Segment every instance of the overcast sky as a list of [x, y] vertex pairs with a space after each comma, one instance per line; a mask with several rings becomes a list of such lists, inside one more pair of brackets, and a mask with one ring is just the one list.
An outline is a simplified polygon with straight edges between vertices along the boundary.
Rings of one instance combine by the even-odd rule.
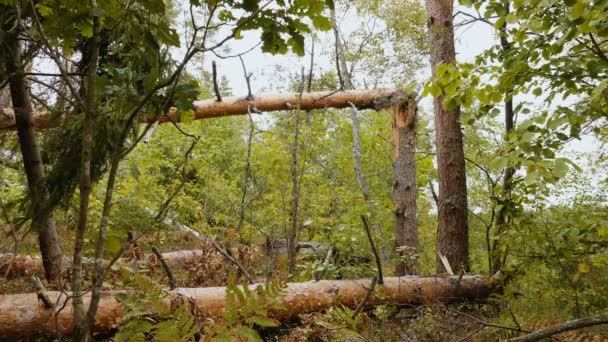
[[[252, 88], [254, 95], [270, 91], [281, 86], [276, 70], [276, 66], [281, 66], [287, 72], [299, 73], [302, 67], [309, 69], [310, 56], [298, 57], [292, 54], [284, 55], [274, 55], [262, 53], [258, 46], [244, 56], [248, 72], [253, 73]], [[468, 62], [473, 61], [475, 57], [497, 42], [493, 29], [484, 23], [476, 23], [456, 30], [456, 39], [457, 61]], [[211, 60], [215, 60], [218, 65], [219, 75], [227, 78], [235, 96], [243, 96], [247, 94], [247, 88], [244, 80], [242, 67], [239, 59], [219, 59], [211, 54], [205, 57], [204, 67], [210, 71]], [[322, 70], [326, 71], [335, 69], [333, 57], [326, 52], [334, 43], [333, 33], [327, 32], [318, 34], [319, 39], [316, 43], [315, 60], [315, 70], [317, 74]], [[229, 44], [230, 54], [242, 52], [249, 50], [259, 42], [259, 32], [247, 32], [241, 40], [234, 41]], [[575, 141], [569, 144], [567, 151], [581, 151], [590, 152], [599, 149], [599, 142], [591, 137], [585, 137], [580, 141]], [[432, 102], [430, 98], [426, 98], [421, 103], [422, 108], [427, 112], [432, 112]], [[422, 83], [430, 74], [430, 70], [421, 70], [416, 79]], [[342, 21], [341, 26], [343, 30], [349, 31], [349, 19]], [[530, 96], [519, 99], [539, 103], [538, 99]], [[310, 40], [307, 40], [307, 50], [310, 50]], [[466, 11], [466, 8], [456, 8], [456, 11], [461, 10]], [[318, 55], [324, 50], [325, 54]]]

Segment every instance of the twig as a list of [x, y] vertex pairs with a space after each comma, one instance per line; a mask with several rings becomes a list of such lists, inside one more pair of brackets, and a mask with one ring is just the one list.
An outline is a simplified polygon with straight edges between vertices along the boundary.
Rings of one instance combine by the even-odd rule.
[[18, 255], [19, 247], [19, 242], [20, 242], [18, 237], [16, 228], [13, 223], [9, 216], [5, 206], [2, 200], [2, 198], [0, 198], [0, 207], [2, 210], [5, 217], [7, 223], [10, 227], [13, 235], [14, 245], [14, 253]]
[[521, 330], [521, 326], [517, 320], [516, 317], [513, 312], [510, 306], [507, 307], [509, 308], [507, 308], [510, 314], [513, 321], [516, 325], [518, 328], [519, 329]]
[[434, 188], [433, 184], [430, 179], [428, 182], [434, 202], [438, 208], [439, 205], [439, 200]]
[[250, 78], [251, 78], [253, 74], [251, 73], [247, 73], [246, 67], [243, 58], [239, 54], [238, 58], [239, 57], [243, 70], [246, 83], [248, 91], [248, 94], [246, 98], [248, 100], [253, 100], [254, 96], [253, 98], [250, 82]]
[[248, 108], [248, 116], [250, 123], [250, 127], [247, 142], [247, 156], [244, 177], [243, 191], [241, 199], [240, 210], [240, 216], [239, 223], [237, 229], [237, 233], [241, 231], [244, 220], [245, 214], [245, 202], [248, 190], [248, 186], [250, 175], [251, 164], [252, 146], [252, 141], [254, 133], [255, 127], [252, 117], [251, 112], [251, 105]]
[[311, 55], [310, 62], [310, 66], [308, 78], [307, 91], [309, 94], [311, 91], [312, 84], [314, 65], [314, 50], [315, 46], [314, 41], [315, 43], [314, 35], [312, 38]]
[[214, 239], [210, 238], [205, 238], [205, 240], [210, 242], [216, 250], [218, 252], [235, 265], [243, 274], [247, 279], [250, 284], [253, 284], [254, 282], [252, 277], [249, 273], [240, 262], [233, 257], [217, 243]]
[[43, 303], [45, 307], [45, 308], [49, 309], [53, 307], [52, 303], [46, 294], [45, 295], [46, 290], [40, 279], [36, 276], [32, 276], [35, 286], [38, 299], [40, 299]]
[[457, 310], [451, 309], [446, 306], [444, 306], [444, 310], [460, 315], [462, 315], [471, 319], [484, 326], [489, 327], [496, 328], [513, 331], [522, 332], [530, 332], [529, 330], [523, 329], [520, 327], [516, 328], [508, 326], [497, 324], [492, 323], [484, 321], [474, 316]]
[[152, 245], [151, 248], [153, 252], [158, 258], [161, 263], [161, 264], [167, 275], [169, 284], [169, 288], [172, 290], [176, 288], [176, 282], [173, 273], [162, 254], [160, 252], [156, 245]]
[[360, 302], [352, 316], [353, 321], [360, 313], [361, 313], [368, 301], [370, 297], [373, 292], [377, 282], [377, 277], [373, 277], [369, 289], [362, 301]]
[[457, 340], [456, 342], [462, 342], [467, 340], [478, 333], [483, 330], [486, 326], [482, 324], [480, 324], [479, 328], [476, 328], [478, 329], [472, 331], [472, 332]]
[[217, 69], [215, 61], [212, 61], [212, 71], [213, 81], [214, 91], [216, 96], [216, 100], [217, 102], [221, 102], [222, 100], [220, 93], [219, 88], [217, 77]]
[[383, 285], [383, 275], [382, 268], [381, 259], [375, 246], [371, 233], [367, 219], [365, 215], [361, 215], [361, 217], [371, 248], [374, 255], [378, 271], [378, 282], [376, 282], [380, 285]]

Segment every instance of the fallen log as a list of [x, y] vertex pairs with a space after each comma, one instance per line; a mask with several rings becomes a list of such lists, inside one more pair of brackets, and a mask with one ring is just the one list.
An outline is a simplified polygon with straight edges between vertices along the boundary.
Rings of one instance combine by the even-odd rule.
[[[22, 255], [11, 253], [0, 254], [0, 277], [5, 277], [9, 279], [25, 276], [34, 275], [44, 275], [44, 270], [42, 260], [40, 256]], [[205, 255], [202, 250], [183, 250], [171, 252], [161, 254], [166, 261], [168, 266], [172, 268], [185, 268], [192, 265]], [[123, 258], [118, 260], [118, 263], [133, 269], [136, 269], [145, 264], [156, 263], [157, 259], [154, 254], [145, 254], [141, 259], [131, 259]], [[68, 266], [71, 262], [71, 258], [65, 257], [64, 264]]]
[[584, 318], [568, 321], [555, 325], [521, 336], [507, 340], [510, 342], [530, 342], [539, 341], [564, 332], [570, 331], [603, 324], [608, 324], [608, 315], [602, 315], [594, 317]]
[[[351, 103], [359, 109], [384, 109], [404, 102], [409, 99], [405, 91], [393, 89], [378, 89], [374, 90], [358, 90], [303, 93], [300, 101], [300, 94], [268, 94], [257, 96], [251, 99], [236, 97], [225, 97], [219, 102], [214, 99], [193, 102], [194, 119], [200, 119], [238, 115], [246, 115], [250, 112], [264, 112], [296, 109], [299, 103], [302, 110], [308, 110], [328, 108], [345, 108], [350, 107]], [[37, 129], [51, 128], [60, 125], [65, 115], [52, 117], [49, 112], [39, 112], [34, 115], [34, 122]], [[13, 111], [8, 111], [0, 117], [0, 130], [15, 130], [15, 120]], [[175, 110], [171, 110], [167, 116], [161, 116], [160, 123], [167, 122], [175, 118]]]
[[[375, 290], [382, 294], [368, 299], [368, 306], [383, 304], [420, 304], [434, 302], [444, 302], [480, 300], [488, 297], [491, 291], [488, 281], [484, 277], [477, 275], [418, 277], [414, 276], [384, 278], [384, 285], [377, 285]], [[57, 292], [46, 292], [52, 303], [58, 303], [51, 309], [46, 309], [38, 299], [36, 293], [5, 295], [0, 296], [0, 338], [26, 338], [37, 335], [71, 335], [74, 325], [71, 300], [68, 294]], [[316, 282], [290, 283], [286, 285], [285, 294], [280, 300], [286, 309], [270, 311], [271, 316], [280, 320], [292, 319], [301, 314], [323, 311], [338, 304], [354, 308], [366, 297], [371, 280], [324, 280]], [[196, 307], [199, 314], [208, 317], [216, 317], [221, 314], [226, 303], [226, 287], [211, 287], [209, 288], [180, 288], [167, 292], [171, 295], [165, 301], [166, 305], [174, 305], [180, 297], [190, 300]], [[120, 326], [124, 310], [123, 306], [114, 296], [121, 291], [102, 292], [98, 313], [92, 329], [94, 333], [108, 333]], [[90, 303], [90, 294], [83, 297], [85, 309]], [[258, 285], [249, 285], [253, 288]]]

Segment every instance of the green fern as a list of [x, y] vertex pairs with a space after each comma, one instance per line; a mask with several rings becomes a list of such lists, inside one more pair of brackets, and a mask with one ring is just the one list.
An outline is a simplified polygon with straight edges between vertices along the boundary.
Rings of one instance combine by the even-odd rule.
[[223, 320], [215, 322], [213, 326], [206, 330], [206, 334], [212, 337], [211, 341], [223, 341], [233, 339], [251, 341], [262, 341], [262, 340], [255, 328], [267, 328], [276, 327], [280, 325], [279, 321], [268, 316], [270, 311], [284, 310], [285, 308], [281, 303], [280, 298], [285, 295], [284, 287], [280, 282], [276, 281], [269, 282], [264, 285], [258, 285], [253, 292], [248, 285], [238, 286], [235, 284], [233, 279], [229, 279], [228, 285], [226, 289], [226, 305], [222, 316]]
[[190, 311], [186, 303], [173, 310], [165, 303], [168, 295], [161, 285], [156, 283], [141, 273], [127, 272], [123, 276], [123, 283], [128, 286], [138, 286], [130, 294], [116, 294], [116, 298], [125, 306], [125, 313], [123, 317], [123, 323], [115, 335], [115, 342], [130, 341], [192, 341], [199, 331], [199, 327], [195, 318]]

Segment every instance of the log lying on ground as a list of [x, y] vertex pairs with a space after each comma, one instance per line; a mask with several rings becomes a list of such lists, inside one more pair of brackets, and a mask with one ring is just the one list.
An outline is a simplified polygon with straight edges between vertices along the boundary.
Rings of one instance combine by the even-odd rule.
[[526, 335], [507, 340], [510, 342], [530, 342], [539, 341], [564, 332], [603, 324], [608, 324], [608, 315], [602, 315], [594, 317], [584, 318], [568, 321], [539, 330]]
[[[271, 111], [290, 110], [297, 108], [299, 102], [302, 110], [308, 110], [328, 108], [348, 108], [351, 103], [360, 109], [379, 109], [388, 108], [396, 104], [400, 104], [407, 100], [407, 95], [403, 90], [389, 89], [377, 89], [375, 90], [358, 90], [302, 93], [301, 101], [298, 100], [300, 94], [268, 94], [256, 96], [252, 99], [247, 99], [243, 97], [224, 97], [220, 103], [214, 99], [195, 101], [193, 107], [195, 119], [201, 119], [225, 116], [240, 115], [247, 115], [251, 109], [252, 112], [258, 111], [267, 112]], [[48, 112], [41, 112], [34, 115], [35, 128], [42, 129], [58, 126], [65, 116], [53, 117]], [[9, 130], [15, 128], [15, 117], [9, 114], [0, 117], [0, 130]], [[160, 118], [161, 123], [170, 121], [166, 115]], [[168, 116], [174, 119], [174, 111], [171, 111]]]
[[[24, 276], [33, 275], [44, 275], [44, 270], [42, 260], [40, 256], [33, 256], [21, 255], [10, 253], [0, 254], [0, 277], [5, 277], [8, 279]], [[167, 262], [168, 266], [172, 268], [183, 268], [187, 267], [200, 259], [205, 254], [200, 250], [182, 250], [172, 252], [162, 253], [163, 257]], [[141, 259], [119, 259], [118, 263], [136, 270], [141, 265], [158, 262], [154, 254], [145, 254]], [[64, 265], [69, 265], [71, 262], [71, 258], [64, 257]]]
[[[275, 239], [273, 240], [267, 239], [264, 243], [258, 245], [259, 248], [264, 251], [265, 255], [287, 255], [287, 239]], [[307, 249], [311, 251], [320, 255], [324, 255], [327, 251], [329, 249], [329, 245], [313, 241], [297, 241], [297, 251]]]
[[[377, 285], [376, 290], [383, 294], [369, 298], [368, 306], [384, 304], [417, 304], [435, 302], [469, 301], [487, 298], [491, 292], [489, 284], [484, 277], [477, 275], [466, 275], [461, 277], [453, 276], [419, 277], [414, 276], [385, 278], [383, 286]], [[43, 303], [39, 302], [36, 293], [8, 295], [0, 295], [0, 337], [5, 338], [26, 338], [37, 334], [56, 335], [58, 329], [60, 334], [69, 336], [74, 326], [71, 301], [59, 292], [46, 292], [52, 303], [58, 303], [54, 309], [45, 309]], [[286, 294], [280, 299], [286, 310], [270, 312], [272, 316], [281, 320], [292, 319], [301, 314], [321, 311], [338, 304], [354, 308], [366, 297], [371, 280], [365, 280], [324, 280], [316, 282], [296, 283], [287, 284]], [[226, 287], [211, 287], [209, 288], [178, 288], [169, 292], [170, 296], [166, 301], [167, 305], [178, 302], [172, 299], [181, 297], [191, 300], [201, 315], [212, 317], [221, 314], [226, 302]], [[93, 329], [94, 333], [108, 333], [120, 325], [124, 309], [122, 305], [115, 297], [118, 292], [103, 292]], [[89, 304], [90, 295], [86, 294], [84, 298], [85, 309]], [[249, 287], [255, 288], [256, 284]]]

